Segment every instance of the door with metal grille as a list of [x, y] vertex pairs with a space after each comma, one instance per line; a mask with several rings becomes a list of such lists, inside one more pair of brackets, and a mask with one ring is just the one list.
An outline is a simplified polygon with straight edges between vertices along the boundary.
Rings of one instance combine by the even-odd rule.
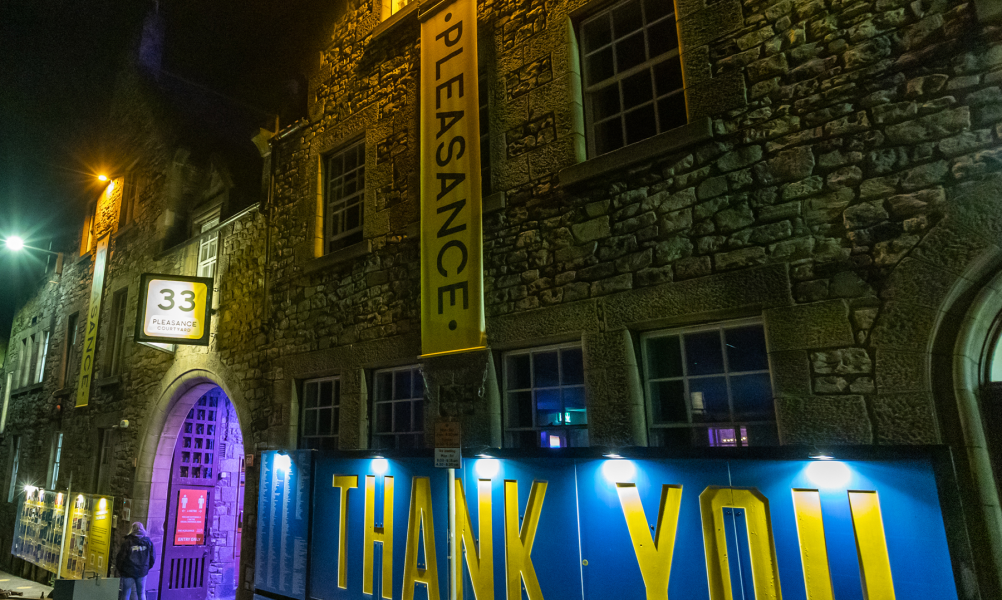
[[211, 528], [218, 463], [219, 425], [220, 409], [224, 409], [225, 396], [210, 392], [199, 399], [186, 418], [177, 439], [172, 464], [168, 503], [168, 514], [165, 532], [159, 598], [163, 600], [204, 600], [210, 584], [209, 563], [213, 554]]

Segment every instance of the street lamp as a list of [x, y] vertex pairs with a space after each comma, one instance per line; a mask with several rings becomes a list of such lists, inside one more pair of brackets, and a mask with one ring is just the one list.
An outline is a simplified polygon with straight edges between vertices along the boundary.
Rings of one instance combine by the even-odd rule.
[[32, 250], [56, 256], [55, 275], [62, 275], [63, 263], [64, 256], [62, 252], [57, 252], [31, 246], [25, 245], [23, 239], [17, 236], [10, 236], [5, 239], [5, 244], [8, 249], [16, 252], [25, 249]]

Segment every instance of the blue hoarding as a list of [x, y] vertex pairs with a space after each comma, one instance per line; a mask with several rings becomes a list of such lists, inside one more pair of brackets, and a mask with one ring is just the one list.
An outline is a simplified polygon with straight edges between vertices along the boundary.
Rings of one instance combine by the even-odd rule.
[[270, 452], [261, 454], [255, 563], [255, 587], [257, 591], [277, 594], [298, 600], [306, 600], [306, 593], [311, 503], [312, 451], [294, 451], [287, 453]]
[[[776, 599], [958, 598], [933, 469], [929, 458], [855, 461], [824, 461], [767, 459], [473, 458], [457, 471], [455, 538], [461, 549], [461, 598], [593, 599], [622, 598]], [[447, 471], [433, 468], [429, 458], [387, 459], [322, 457], [316, 459], [309, 592], [312, 598], [446, 599], [450, 591], [449, 490]]]

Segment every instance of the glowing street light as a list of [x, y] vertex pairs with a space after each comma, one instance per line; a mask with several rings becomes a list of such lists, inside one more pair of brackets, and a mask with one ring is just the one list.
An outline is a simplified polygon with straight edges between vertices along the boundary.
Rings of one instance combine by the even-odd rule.
[[26, 245], [21, 237], [12, 235], [5, 238], [5, 244], [8, 249], [15, 252], [21, 251], [23, 248], [56, 256], [55, 275], [62, 275], [64, 254], [62, 253]]
[[102, 174], [101, 174], [97, 176], [98, 180], [103, 182], [108, 180], [108, 178], [106, 175]]

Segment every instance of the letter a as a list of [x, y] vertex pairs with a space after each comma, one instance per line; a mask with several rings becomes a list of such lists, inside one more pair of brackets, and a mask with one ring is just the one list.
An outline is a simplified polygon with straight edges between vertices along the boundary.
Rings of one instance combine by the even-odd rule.
[[547, 485], [546, 481], [533, 481], [520, 532], [519, 518], [518, 482], [513, 480], [504, 480], [506, 579], [507, 600], [522, 600], [521, 585], [523, 581], [529, 600], [543, 600], [542, 592], [531, 559], [531, 550], [538, 525]]
[[667, 593], [682, 492], [682, 486], [663, 484], [655, 536], [653, 540], [637, 487], [634, 483], [616, 483], [617, 490], [633, 546], [645, 584], [647, 600], [667, 600]]
[[[427, 600], [440, 600], [439, 590], [430, 482], [429, 477], [413, 477], [409, 513], [408, 528], [406, 542], [402, 600], [413, 600], [415, 585], [421, 583], [427, 587]], [[418, 567], [419, 545], [423, 541], [426, 566], [424, 569]]]
[[[456, 543], [462, 543], [465, 548], [466, 562], [476, 600], [493, 600], [494, 586], [493, 567], [492, 510], [491, 479], [482, 479], [478, 481], [478, 515], [479, 545], [473, 535], [472, 523], [461, 480], [456, 479], [456, 518], [457, 522]], [[463, 562], [460, 561], [456, 574], [458, 579], [455, 583], [457, 600], [463, 600]]]

